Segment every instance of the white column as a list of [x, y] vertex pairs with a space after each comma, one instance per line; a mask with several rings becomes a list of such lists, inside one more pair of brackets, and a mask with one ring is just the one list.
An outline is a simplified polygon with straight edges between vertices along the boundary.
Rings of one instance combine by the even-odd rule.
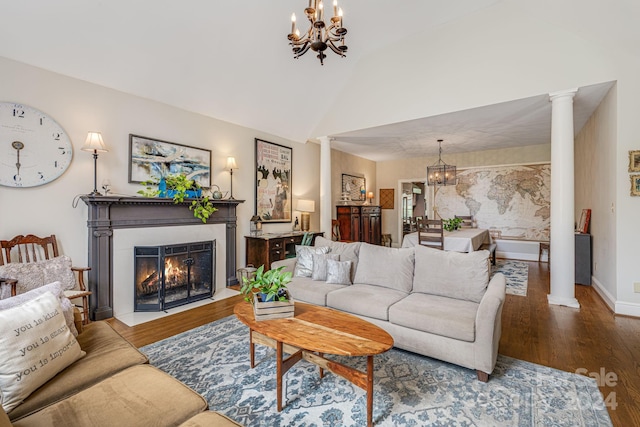
[[550, 293], [548, 297], [549, 304], [562, 305], [579, 309], [580, 305], [575, 296], [575, 274], [574, 209], [574, 138], [573, 115], [573, 99], [578, 89], [574, 89], [550, 94], [552, 104], [551, 155], [550, 246]]
[[331, 191], [331, 154], [330, 137], [324, 136], [319, 138], [321, 147], [320, 158], [320, 229], [324, 234], [324, 238], [331, 239], [332, 202]]

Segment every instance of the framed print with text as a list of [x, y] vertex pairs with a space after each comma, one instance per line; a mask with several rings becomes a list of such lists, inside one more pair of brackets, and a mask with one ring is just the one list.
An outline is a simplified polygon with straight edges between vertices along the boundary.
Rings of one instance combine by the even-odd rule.
[[273, 143], [256, 138], [255, 143], [256, 175], [256, 215], [260, 217], [263, 222], [292, 222], [292, 200], [291, 196], [292, 180], [292, 148]]

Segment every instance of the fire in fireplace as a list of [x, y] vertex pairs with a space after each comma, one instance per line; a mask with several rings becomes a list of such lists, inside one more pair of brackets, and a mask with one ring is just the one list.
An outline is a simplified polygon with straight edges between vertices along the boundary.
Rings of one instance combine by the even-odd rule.
[[215, 241], [210, 241], [160, 246], [134, 247], [134, 276], [135, 292], [134, 311], [159, 311], [201, 300], [212, 296], [215, 291]]

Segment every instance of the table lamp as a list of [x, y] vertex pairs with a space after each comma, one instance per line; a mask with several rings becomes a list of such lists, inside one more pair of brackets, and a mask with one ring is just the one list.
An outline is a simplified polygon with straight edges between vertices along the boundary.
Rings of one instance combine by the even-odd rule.
[[311, 200], [304, 200], [300, 199], [302, 200], [298, 200], [296, 211], [297, 210], [301, 212], [301, 231], [309, 231], [310, 227], [310, 212], [315, 212], [315, 202]]

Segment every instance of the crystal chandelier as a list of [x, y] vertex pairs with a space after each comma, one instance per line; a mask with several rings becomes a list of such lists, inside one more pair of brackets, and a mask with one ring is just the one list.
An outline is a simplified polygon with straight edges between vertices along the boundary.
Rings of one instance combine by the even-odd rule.
[[427, 184], [430, 186], [456, 185], [456, 166], [448, 165], [441, 159], [441, 155], [442, 151], [441, 144], [444, 140], [438, 139], [439, 147], [439, 157], [437, 162], [432, 166], [427, 166]]
[[287, 36], [295, 58], [302, 56], [310, 49], [318, 53], [317, 57], [323, 66], [323, 61], [326, 56], [324, 52], [328, 47], [341, 57], [345, 57], [348, 48], [344, 43], [347, 30], [343, 25], [343, 15], [342, 8], [337, 7], [337, 0], [333, 0], [333, 17], [330, 19], [328, 27], [324, 21], [324, 8], [322, 0], [309, 0], [309, 6], [305, 8], [304, 12], [310, 24], [309, 29], [301, 36], [299, 31], [296, 27], [296, 17], [294, 12], [291, 16], [291, 33]]

